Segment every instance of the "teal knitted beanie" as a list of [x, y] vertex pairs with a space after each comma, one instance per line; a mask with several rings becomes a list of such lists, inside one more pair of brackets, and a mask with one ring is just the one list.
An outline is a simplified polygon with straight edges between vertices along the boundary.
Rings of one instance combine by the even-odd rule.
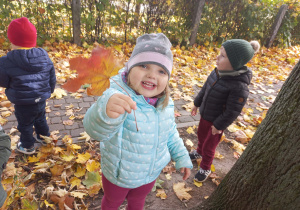
[[[241, 39], [232, 39], [225, 41], [222, 45], [226, 52], [228, 58], [234, 70], [238, 70], [250, 61], [254, 55], [255, 52], [258, 51], [259, 47], [260, 47], [258, 42], [254, 41], [255, 42], [257, 42], [253, 45], [252, 41], [250, 44], [248, 41]], [[257, 46], [258, 44], [258, 48], [257, 50]]]

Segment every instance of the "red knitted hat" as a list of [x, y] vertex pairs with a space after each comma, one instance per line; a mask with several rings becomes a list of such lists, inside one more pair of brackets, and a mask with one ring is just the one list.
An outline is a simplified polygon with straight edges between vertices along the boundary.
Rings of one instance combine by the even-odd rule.
[[11, 43], [17, 46], [24, 47], [36, 47], [37, 33], [35, 26], [25, 17], [23, 17], [14, 20], [9, 24], [7, 32], [8, 39], [9, 39]]

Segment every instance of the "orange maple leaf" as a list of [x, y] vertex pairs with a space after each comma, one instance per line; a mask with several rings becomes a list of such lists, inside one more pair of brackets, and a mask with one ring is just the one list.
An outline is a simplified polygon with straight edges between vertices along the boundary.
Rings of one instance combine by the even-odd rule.
[[75, 79], [68, 80], [62, 87], [68, 91], [72, 92], [76, 92], [82, 85], [87, 84], [91, 85], [87, 90], [87, 95], [95, 95], [100, 96], [110, 85], [109, 78], [117, 74], [119, 70], [123, 66], [121, 60], [116, 58], [113, 53], [113, 49], [111, 48], [96, 47], [92, 52], [91, 58], [85, 58], [81, 56], [69, 60], [71, 70], [76, 70], [78, 75]]

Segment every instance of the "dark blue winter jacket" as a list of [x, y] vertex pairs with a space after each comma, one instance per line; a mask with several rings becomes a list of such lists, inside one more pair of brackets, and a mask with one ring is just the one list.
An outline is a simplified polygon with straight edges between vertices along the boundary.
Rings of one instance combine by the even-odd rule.
[[33, 104], [44, 101], [50, 97], [55, 88], [56, 81], [55, 70], [53, 64], [45, 50], [41, 48], [33, 48], [29, 49], [21, 49], [13, 50], [7, 53], [7, 55], [0, 58], [0, 86], [6, 88], [5, 92], [8, 99], [13, 103], [17, 105], [24, 105]]

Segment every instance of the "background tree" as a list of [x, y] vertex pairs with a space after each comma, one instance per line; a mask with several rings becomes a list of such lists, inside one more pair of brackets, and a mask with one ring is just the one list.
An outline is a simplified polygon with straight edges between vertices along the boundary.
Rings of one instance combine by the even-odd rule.
[[73, 34], [73, 42], [78, 45], [80, 46], [81, 44], [80, 34], [81, 35], [80, 25], [81, 7], [80, 0], [72, 0], [72, 16]]
[[300, 61], [299, 61], [284, 84], [274, 103], [268, 112], [266, 117], [258, 128], [251, 141], [242, 155], [223, 180], [216, 190], [206, 202], [195, 209], [300, 209], [300, 134], [299, 136], [300, 124]]
[[191, 33], [190, 40], [190, 44], [191, 46], [195, 44], [198, 30], [200, 21], [203, 8], [204, 8], [205, 0], [200, 0], [198, 1], [197, 10], [195, 10], [194, 18], [193, 20]]

